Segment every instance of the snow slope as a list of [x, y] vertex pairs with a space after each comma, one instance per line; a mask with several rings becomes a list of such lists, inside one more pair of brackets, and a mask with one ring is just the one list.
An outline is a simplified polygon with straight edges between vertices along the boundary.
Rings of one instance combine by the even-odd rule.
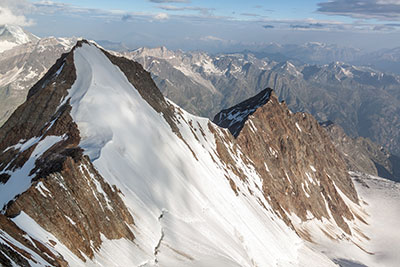
[[[132, 229], [135, 235], [135, 243], [123, 239], [117, 240], [103, 239], [103, 244], [93, 260], [82, 261], [69, 257], [72, 266], [265, 266], [334, 266], [328, 258], [306, 247], [303, 241], [275, 214], [261, 192], [261, 179], [251, 166], [246, 165], [238, 156], [232, 155], [247, 177], [246, 181], [240, 180], [221, 162], [216, 153], [215, 137], [209, 129], [209, 124], [218, 132], [223, 133], [207, 119], [199, 118], [182, 111], [177, 112], [177, 122], [184, 142], [171, 129], [162, 116], [153, 109], [140, 95], [117, 66], [113, 65], [95, 45], [84, 44], [73, 51], [77, 78], [64, 101], [69, 100], [72, 107], [71, 115], [78, 126], [82, 137], [80, 145], [103, 177], [112, 185], [116, 185], [122, 192], [121, 196], [132, 214], [136, 224]], [[226, 178], [226, 173], [231, 177], [241, 193], [236, 195]], [[21, 228], [29, 232], [30, 225], [23, 223], [30, 220], [18, 220], [19, 215], [15, 220]], [[39, 235], [43, 242], [47, 241], [45, 235]]]
[[366, 174], [350, 172], [361, 200], [361, 206], [353, 205], [350, 200], [346, 201], [347, 205], [360, 216], [361, 220], [356, 220], [350, 224], [354, 232], [352, 236], [346, 236], [335, 230], [337, 228], [332, 220], [323, 218], [323, 222], [313, 219], [306, 222], [297, 221], [301, 229], [309, 233], [313, 241], [310, 246], [326, 255], [339, 265], [345, 267], [377, 267], [381, 266], [390, 267], [395, 267], [399, 266], [400, 258], [400, 234], [398, 230], [398, 223], [400, 220], [400, 184], [383, 178], [371, 176]]
[[356, 173], [351, 173], [355, 180], [355, 184], [360, 195], [365, 202], [366, 213], [370, 214], [369, 225], [365, 225], [362, 230], [371, 240], [367, 247], [368, 250], [373, 251], [374, 255], [370, 255], [363, 263], [369, 266], [399, 266], [400, 260], [400, 233], [398, 229], [398, 225], [400, 220], [400, 184], [389, 180], [378, 177]]

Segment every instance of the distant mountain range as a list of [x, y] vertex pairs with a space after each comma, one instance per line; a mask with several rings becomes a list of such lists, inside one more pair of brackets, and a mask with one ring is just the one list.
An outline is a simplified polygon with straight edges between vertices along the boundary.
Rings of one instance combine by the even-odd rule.
[[267, 44], [263, 46], [252, 49], [248, 49], [240, 53], [251, 53], [261, 59], [266, 58], [270, 60], [281, 62], [286, 61], [291, 61], [299, 65], [306, 64], [315, 64], [320, 65], [329, 64], [336, 61], [343, 62], [354, 65], [359, 65], [368, 66], [377, 70], [390, 73], [400, 74], [400, 47], [389, 49], [381, 49], [371, 52], [367, 52], [357, 48], [339, 46], [334, 44], [328, 44], [316, 42], [310, 42], [303, 44], [284, 44], [282, 45], [274, 43]]
[[272, 43], [252, 49], [245, 50], [244, 53], [251, 53], [255, 55], [259, 58], [268, 58], [271, 60], [282, 62], [288, 60], [299, 63], [318, 64], [325, 64], [336, 61], [348, 62], [352, 62], [359, 58], [363, 53], [361, 50], [349, 47], [344, 47], [332, 44], [328, 44], [316, 42], [309, 42], [304, 44], [282, 44]]
[[[400, 47], [388, 49], [380, 49], [372, 52], [368, 52], [355, 48], [317, 42], [310, 42], [302, 44], [286, 44], [270, 43], [250, 46], [242, 50], [237, 50], [237, 54], [252, 54], [261, 59], [267, 58], [270, 60], [279, 62], [290, 61], [298, 65], [307, 64], [313, 64], [322, 65], [337, 61], [344, 62], [354, 65], [359, 65], [368, 66], [377, 70], [390, 73], [400, 74]], [[101, 40], [97, 42], [105, 48], [120, 52], [134, 51], [123, 43], [106, 41]]]
[[400, 76], [384, 73], [368, 67], [362, 67], [339, 62], [334, 62], [322, 65], [302, 64], [290, 61], [279, 62], [265, 58], [260, 58], [251, 53], [244, 53], [211, 55], [201, 52], [193, 52], [171, 51], [162, 47], [153, 49], [141, 48], [131, 52], [124, 52], [124, 56], [140, 62], [147, 70], [151, 72], [156, 83], [165, 95], [192, 113], [212, 118], [220, 110], [226, 108], [257, 93], [264, 88], [269, 87], [274, 88], [280, 100], [285, 100], [291, 110], [308, 112], [314, 115], [320, 121], [330, 120], [342, 126], [347, 134], [354, 137], [358, 136], [367, 137], [396, 154], [400, 154]]

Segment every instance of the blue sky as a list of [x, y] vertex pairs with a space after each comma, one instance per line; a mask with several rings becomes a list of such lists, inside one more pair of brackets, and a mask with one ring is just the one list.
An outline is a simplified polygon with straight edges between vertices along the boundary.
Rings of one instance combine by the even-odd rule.
[[253, 0], [242, 1], [200, 0], [60, 0], [47, 1], [39, 0], [0, 0], [0, 23], [11, 23], [20, 24], [39, 36], [76, 36], [98, 40], [107, 40], [124, 43], [131, 47], [164, 45], [172, 49], [221, 51], [242, 49], [261, 46], [268, 42], [286, 43], [323, 42], [372, 50], [387, 47], [400, 46], [400, 0], [311, 0], [305, 1], [283, 0], [279, 1]]

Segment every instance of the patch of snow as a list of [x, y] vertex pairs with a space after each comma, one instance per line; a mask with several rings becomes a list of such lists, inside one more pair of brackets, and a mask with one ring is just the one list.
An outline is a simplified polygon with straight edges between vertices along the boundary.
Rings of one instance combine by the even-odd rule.
[[77, 223], [73, 221], [70, 217], [65, 215], [65, 216], [71, 224], [75, 226], [76, 224]]
[[305, 172], [305, 174], [310, 182], [310, 183], [314, 184], [314, 181], [310, 174], [311, 173]]
[[299, 125], [297, 121], [295, 124], [297, 128], [301, 133], [302, 131], [302, 130]]
[[3, 51], [9, 50], [18, 45], [17, 43], [13, 42], [5, 41], [1, 41], [0, 44], [0, 53], [5, 52]]
[[276, 158], [278, 158], [278, 152], [274, 149], [271, 147], [269, 147], [269, 150], [272, 155]]
[[211, 92], [215, 93], [218, 91], [217, 90], [211, 82], [211, 81], [202, 77], [201, 74], [191, 69], [190, 66], [189, 66], [182, 64], [178, 66], [174, 66], [177, 70], [181, 71], [183, 74], [192, 79], [192, 81], [201, 85], [202, 85], [211, 91]]
[[267, 171], [267, 172], [271, 172], [270, 171], [266, 163], [264, 161], [264, 165]]
[[313, 165], [310, 165], [311, 170], [314, 172], [316, 172], [317, 171]]
[[308, 199], [310, 196], [306, 190], [305, 191], [304, 183], [301, 183], [301, 185], [302, 189], [305, 194], [305, 195]]
[[252, 132], [256, 133], [257, 131], [257, 129], [252, 120], [247, 120], [246, 123], [248, 122], [250, 124], [250, 128], [252, 131]]
[[[49, 196], [47, 195], [51, 196], [51, 194], [49, 190], [45, 187], [42, 181], [40, 181], [40, 183], [39, 181], [35, 187], [40, 193], [41, 194], [45, 197]], [[46, 193], [44, 192], [45, 190], [46, 192]]]
[[23, 71], [24, 68], [22, 67], [18, 68], [16, 65], [14, 68], [9, 70], [5, 73], [0, 76], [0, 84], [1, 86], [5, 86], [16, 80]]
[[62, 71], [65, 64], [64, 62], [59, 69], [57, 71], [55, 75], [58, 76], [61, 72]]
[[[108, 209], [112, 210], [111, 201], [108, 197], [106, 193], [104, 191], [100, 183], [93, 174], [94, 173], [90, 172], [86, 165], [81, 164], [79, 167], [82, 173], [83, 174], [87, 173], [92, 181], [95, 185], [96, 187], [96, 191], [103, 195], [104, 198], [106, 202]], [[95, 191], [93, 191], [93, 194], [95, 198], [99, 201], [97, 197], [97, 195]], [[84, 168], [86, 171], [85, 173], [83, 170]], [[89, 186], [90, 188], [90, 183]]]

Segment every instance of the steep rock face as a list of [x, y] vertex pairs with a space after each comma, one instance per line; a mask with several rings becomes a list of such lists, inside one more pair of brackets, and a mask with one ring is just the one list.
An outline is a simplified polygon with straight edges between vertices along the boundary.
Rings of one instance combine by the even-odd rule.
[[[306, 220], [310, 213], [318, 219], [329, 217], [327, 207], [332, 210], [332, 214], [336, 222], [345, 232], [350, 233], [350, 229], [342, 218], [353, 219], [353, 215], [341, 198], [338, 193], [338, 189], [345, 193], [352, 201], [357, 202], [358, 197], [353, 184], [346, 170], [346, 165], [332, 144], [327, 134], [312, 116], [304, 113], [291, 114], [286, 105], [279, 102], [275, 94], [270, 89], [266, 89], [250, 100], [257, 109], [244, 116], [240, 116], [242, 110], [249, 110], [247, 102], [243, 102], [232, 108], [223, 111], [215, 116], [214, 121], [217, 125], [228, 128], [236, 138], [235, 142], [249, 158], [253, 163], [257, 171], [263, 178], [263, 190], [266, 196], [269, 196], [276, 210], [284, 210], [288, 212], [293, 212], [303, 220]], [[285, 213], [280, 214], [285, 218]]]
[[[51, 233], [70, 250], [84, 260], [84, 256], [93, 258], [94, 252], [100, 248], [102, 242], [101, 233], [108, 239], [118, 239], [122, 237], [133, 240], [134, 236], [128, 226], [134, 224], [133, 219], [119, 196], [119, 191], [116, 187], [112, 188], [97, 172], [87, 158], [81, 158], [77, 161], [71, 157], [67, 157], [61, 166], [62, 170], [58, 172], [53, 172], [46, 176], [40, 175], [41, 178], [37, 179], [30, 188], [19, 197], [8, 208], [5, 215], [12, 218], [23, 212], [33, 219], [47, 231]], [[50, 165], [54, 163], [45, 158], [43, 160]], [[53, 151], [48, 151], [49, 156], [54, 157]]]
[[[45, 246], [37, 256], [46, 264], [58, 260], [61, 264], [65, 261], [71, 265], [124, 266], [277, 266], [306, 266], [318, 264], [330, 266], [331, 262], [324, 256], [308, 249], [295, 233], [308, 240], [314, 240], [298, 226], [297, 217], [302, 221], [325, 219], [333, 221], [332, 228], [341, 236], [351, 239], [355, 233], [348, 223], [356, 220], [357, 215], [348, 208], [349, 202], [356, 206], [358, 199], [341, 161], [324, 133], [312, 117], [304, 114], [291, 115], [286, 106], [278, 102], [275, 95], [269, 90], [215, 117], [224, 119], [235, 135], [205, 119], [193, 116], [163, 98], [148, 73], [138, 64], [110, 54], [83, 40], [70, 53], [63, 55], [49, 71], [29, 92], [27, 101], [17, 109], [0, 130], [0, 196], [2, 213], [8, 221]], [[21, 252], [30, 249], [25, 242], [17, 248], [3, 249], [2, 260], [16, 262], [6, 255], [17, 254], [30, 264], [32, 260]], [[17, 230], [10, 228], [2, 235], [1, 244], [16, 243], [7, 236], [7, 231], [14, 235]], [[41, 255], [46, 247], [56, 256], [45, 259]], [[231, 117], [236, 119], [235, 124], [228, 123]]]
[[349, 170], [386, 178], [396, 181], [400, 181], [400, 170], [398, 166], [400, 166], [400, 159], [396, 156], [391, 154], [381, 146], [377, 145], [367, 138], [360, 137], [356, 138], [352, 138], [345, 134], [344, 130], [338, 125], [328, 122], [321, 123], [329, 134], [333, 143], [345, 160]]

